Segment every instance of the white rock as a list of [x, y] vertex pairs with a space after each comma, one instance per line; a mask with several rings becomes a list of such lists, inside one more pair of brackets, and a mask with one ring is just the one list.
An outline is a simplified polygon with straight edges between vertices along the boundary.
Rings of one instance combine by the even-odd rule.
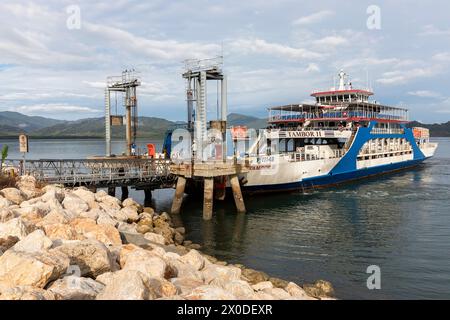
[[17, 184], [18, 189], [22, 191], [26, 196], [28, 198], [32, 198], [40, 196], [42, 193], [41, 189], [36, 188], [36, 179], [32, 176], [26, 176], [28, 175], [19, 177]]
[[18, 189], [14, 188], [5, 188], [1, 190], [0, 189], [0, 194], [5, 198], [11, 202], [15, 204], [19, 204], [24, 201], [26, 200], [26, 196], [23, 192]]
[[41, 196], [41, 200], [45, 202], [47, 202], [55, 200], [59, 202], [60, 204], [64, 200], [65, 194], [63, 189], [52, 186], [47, 186], [42, 189], [42, 190], [46, 192]]
[[173, 252], [165, 252], [163, 256], [164, 258], [169, 259], [173, 259], [178, 260], [182, 257], [177, 253]]
[[251, 286], [256, 291], [261, 291], [266, 289], [270, 289], [274, 287], [273, 286], [272, 282], [268, 281], [263, 281]]
[[204, 267], [205, 263], [204, 261], [205, 259], [197, 250], [193, 249], [186, 254], [184, 255], [179, 259], [183, 262], [191, 265], [197, 269], [197, 270], [201, 270]]
[[53, 244], [52, 240], [47, 237], [43, 231], [38, 229], [33, 232], [29, 234], [17, 243], [15, 244], [13, 248], [15, 251], [30, 252], [30, 253], [35, 252], [39, 252], [43, 250], [50, 249]]
[[270, 295], [279, 300], [288, 299], [291, 297], [289, 293], [284, 290], [280, 288], [267, 288], [269, 289], [264, 289], [263, 292]]
[[98, 294], [96, 298], [98, 300], [144, 300], [155, 299], [156, 297], [155, 293], [149, 288], [146, 282], [148, 279], [141, 272], [132, 270], [121, 270], [114, 273], [112, 278], [106, 286], [103, 291]]
[[86, 276], [95, 277], [105, 272], [113, 271], [116, 269], [109, 251], [105, 245], [99, 241], [92, 239], [86, 239], [88, 240], [77, 241], [59, 246], [52, 250], [58, 251], [63, 253], [69, 257], [71, 265], [79, 266], [81, 276]]
[[[84, 218], [88, 218], [94, 220], [98, 220], [98, 218], [102, 215], [107, 215], [106, 213], [99, 209], [91, 209], [91, 210], [84, 212], [80, 213], [79, 216], [79, 217]], [[109, 218], [109, 215], [108, 216]]]
[[144, 233], [144, 238], [153, 242], [164, 245], [165, 244], [165, 240], [163, 236], [155, 233], [149, 232], [145, 234]]
[[30, 286], [18, 286], [16, 287], [9, 288], [3, 291], [0, 295], [0, 300], [55, 300], [55, 297], [53, 293], [49, 291], [43, 289]]
[[304, 299], [310, 298], [308, 294], [305, 291], [305, 290], [296, 284], [292, 282], [289, 282], [285, 289], [291, 296], [301, 298], [306, 298]]
[[235, 296], [221, 288], [216, 287], [208, 285], [204, 285], [194, 289], [189, 293], [185, 295], [182, 295], [185, 299], [190, 300], [235, 300], [236, 298]]
[[96, 198], [100, 205], [104, 210], [109, 210], [113, 209], [116, 210], [120, 210], [121, 208], [121, 204], [120, 200], [114, 197], [107, 195], [107, 194], [103, 196], [99, 197], [97, 196], [98, 194], [97, 192], [96, 197]]
[[179, 278], [187, 278], [194, 279], [199, 281], [204, 282], [204, 280], [203, 273], [199, 271], [194, 267], [188, 264], [183, 263], [179, 260], [175, 259], [166, 258], [167, 263], [175, 275], [173, 275]]
[[131, 207], [135, 209], [137, 210], [135, 211], [141, 211], [142, 207], [142, 206], [131, 198], [127, 198], [122, 202], [122, 206], [125, 207]]
[[6, 222], [2, 223], [0, 223], [0, 238], [5, 238], [9, 236], [15, 236], [21, 239], [28, 235], [28, 229], [26, 225], [21, 218], [13, 218], [15, 219], [11, 219]]
[[57, 279], [65, 273], [69, 265], [69, 259], [66, 255], [59, 253], [43, 251], [37, 253], [19, 252], [12, 250], [7, 250], [0, 258], [0, 286], [13, 287], [22, 285], [43, 288], [50, 282]]
[[177, 295], [178, 291], [177, 287], [171, 282], [163, 278], [157, 278], [153, 277], [148, 279], [147, 284], [155, 294], [157, 298], [165, 297], [169, 297]]
[[5, 198], [1, 197], [0, 198], [0, 209], [6, 208], [10, 206], [12, 203], [12, 202]]
[[83, 187], [79, 187], [72, 191], [72, 194], [74, 194], [83, 200], [88, 204], [90, 209], [98, 208], [98, 206], [95, 199], [95, 194], [87, 189]]
[[57, 300], [94, 300], [97, 295], [104, 289], [104, 285], [92, 279], [74, 276], [68, 276], [57, 280], [50, 285], [48, 289], [50, 291], [54, 294]]
[[119, 211], [127, 217], [127, 220], [125, 221], [131, 222], [135, 222], [139, 220], [139, 216], [137, 211], [138, 210], [133, 207], [124, 207]]
[[205, 283], [209, 283], [213, 280], [217, 278], [224, 279], [222, 280], [228, 281], [239, 280], [241, 276], [241, 269], [231, 266], [223, 266], [214, 264], [210, 264], [205, 267], [202, 271], [203, 276], [205, 280]]
[[98, 276], [97, 276], [95, 280], [100, 283], [106, 286], [107, 285], [111, 282], [114, 276], [114, 273], [112, 272], [106, 272], [102, 274]]
[[117, 226], [118, 222], [119, 221], [114, 220], [110, 215], [102, 211], [99, 214], [98, 218], [96, 220], [99, 225], [101, 224], [108, 225], [115, 227]]
[[182, 278], [176, 277], [169, 280], [174, 284], [174, 285], [177, 289], [177, 291], [181, 294], [187, 294], [197, 287], [204, 285], [203, 281], [197, 279], [187, 278]]
[[123, 270], [131, 270], [138, 271], [142, 272], [145, 276], [149, 277], [164, 278], [166, 273], [166, 265], [165, 261], [161, 258], [153, 255], [148, 251], [142, 249], [142, 250], [137, 249], [128, 253], [125, 258], [124, 263], [121, 259], [121, 263]]
[[0, 211], [0, 223], [1, 223], [5, 222], [16, 217], [16, 215], [11, 209], [7, 208], [1, 208]]
[[86, 201], [85, 201], [76, 195], [74, 194], [66, 194], [66, 195], [62, 203], [64, 208], [71, 211], [80, 214], [78, 213], [84, 212], [89, 210], [89, 207]]
[[232, 294], [238, 299], [250, 299], [253, 297], [254, 291], [250, 285], [245, 281], [241, 280], [235, 280], [225, 283], [224, 289], [228, 292]]

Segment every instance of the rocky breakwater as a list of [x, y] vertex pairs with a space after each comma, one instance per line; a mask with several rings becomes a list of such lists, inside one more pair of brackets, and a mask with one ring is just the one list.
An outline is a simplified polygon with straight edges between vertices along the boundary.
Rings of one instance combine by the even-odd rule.
[[80, 300], [95, 299], [101, 300], [134, 299], [144, 300], [151, 299], [248, 299], [252, 300], [267, 299], [328, 299], [333, 292], [328, 282], [318, 282], [314, 285], [301, 287], [293, 283], [270, 277], [263, 273], [237, 265], [231, 265], [199, 252], [197, 246], [184, 239], [184, 229], [173, 227], [168, 213], [157, 214], [150, 208], [144, 208], [130, 198], [122, 202], [103, 191], [94, 193], [85, 188], [66, 189], [56, 185], [50, 185], [37, 189], [34, 178], [25, 176], [18, 180], [16, 188], [7, 188], [0, 190], [0, 300], [57, 300], [76, 299]]

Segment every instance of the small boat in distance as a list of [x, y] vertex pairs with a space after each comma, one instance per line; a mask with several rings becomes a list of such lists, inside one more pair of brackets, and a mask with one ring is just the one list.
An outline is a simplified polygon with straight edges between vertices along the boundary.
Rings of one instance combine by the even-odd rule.
[[[248, 161], [249, 171], [240, 175], [243, 192], [259, 192], [291, 190], [329, 186], [374, 175], [387, 173], [415, 166], [434, 155], [438, 144], [430, 142], [429, 130], [421, 127], [408, 128], [408, 109], [383, 105], [370, 99], [373, 93], [370, 89], [354, 89], [345, 72], [341, 71], [339, 75], [339, 87], [324, 91], [313, 92], [311, 96], [315, 98], [315, 103], [295, 104], [269, 107], [269, 126], [263, 135], [259, 135], [256, 142], [251, 144], [244, 154], [235, 151], [235, 155], [242, 156]], [[245, 132], [245, 126], [232, 129], [233, 141], [249, 139]]]

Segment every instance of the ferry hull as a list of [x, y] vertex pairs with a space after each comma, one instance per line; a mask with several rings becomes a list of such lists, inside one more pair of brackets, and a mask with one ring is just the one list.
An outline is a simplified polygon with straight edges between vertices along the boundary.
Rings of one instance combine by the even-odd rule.
[[293, 183], [287, 183], [268, 185], [241, 186], [244, 193], [259, 193], [272, 192], [295, 191], [300, 191], [317, 188], [324, 188], [346, 183], [371, 177], [380, 175], [393, 173], [399, 171], [409, 169], [419, 165], [426, 159], [421, 159], [419, 160], [412, 160], [396, 163], [371, 167], [348, 172], [331, 175], [329, 174], [310, 178], [306, 178], [301, 181]]

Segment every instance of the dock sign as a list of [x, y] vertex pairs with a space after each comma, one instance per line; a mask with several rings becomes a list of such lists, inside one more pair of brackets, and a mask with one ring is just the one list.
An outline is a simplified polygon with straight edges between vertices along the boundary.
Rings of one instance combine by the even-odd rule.
[[22, 133], [19, 137], [19, 148], [21, 153], [27, 153], [29, 152], [28, 137], [27, 135], [23, 134]]

